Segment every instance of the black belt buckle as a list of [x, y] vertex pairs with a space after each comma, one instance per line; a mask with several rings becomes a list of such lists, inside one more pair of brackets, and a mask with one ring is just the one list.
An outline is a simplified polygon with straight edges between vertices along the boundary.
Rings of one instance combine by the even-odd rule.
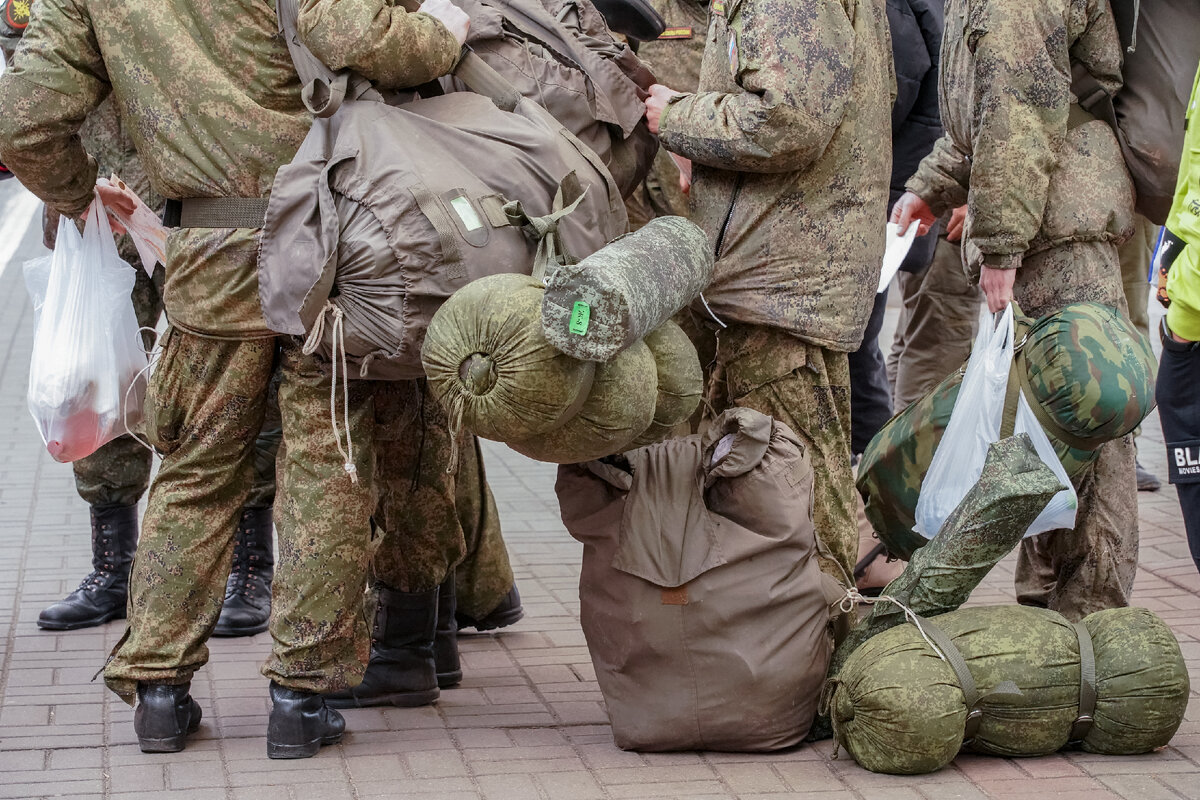
[[162, 220], [164, 226], [170, 228], [177, 228], [181, 226], [182, 214], [182, 201], [175, 199], [168, 199], [165, 203]]

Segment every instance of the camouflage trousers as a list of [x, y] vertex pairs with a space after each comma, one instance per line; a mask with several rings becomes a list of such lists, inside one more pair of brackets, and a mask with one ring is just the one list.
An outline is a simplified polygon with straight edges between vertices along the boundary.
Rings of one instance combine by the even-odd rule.
[[820, 560], [822, 570], [845, 585], [853, 573], [858, 551], [857, 498], [850, 458], [850, 380], [847, 354], [811, 345], [779, 329], [734, 323], [718, 333], [716, 356], [708, 381], [706, 414], [710, 420], [731, 406], [751, 408], [785, 423], [794, 432], [808, 451], [814, 472], [813, 521], [823, 551]]
[[960, 247], [941, 236], [938, 240], [933, 258], [927, 269], [919, 273], [897, 273], [903, 305], [888, 360], [888, 370], [893, 386], [893, 405], [897, 413], [921, 398], [942, 380], [966, 361], [976, 334], [983, 296], [980, 290], [968, 280], [963, 270]]
[[[456, 567], [456, 592], [460, 610], [476, 619], [484, 616], [496, 607], [512, 587], [514, 578], [501, 532], [495, 501], [488, 486], [477, 438], [461, 432], [455, 440], [450, 434], [447, 413], [428, 389], [426, 381], [377, 382], [375, 397], [378, 503], [374, 519], [382, 534], [370, 566], [372, 579], [405, 592], [423, 592], [442, 584]], [[454, 471], [447, 471], [453, 459]]]
[[[1101, 445], [1096, 461], [1073, 480], [1079, 499], [1075, 529], [1050, 532], [1022, 541], [1016, 572], [1018, 602], [1050, 608], [1075, 621], [1100, 609], [1128, 605], [1138, 558], [1138, 508], [1132, 435]], [[1109, 243], [1093, 242], [1069, 244], [1026, 258], [1017, 275], [1013, 295], [1026, 315], [1037, 318], [1072, 303], [1089, 301], [1107, 304], [1127, 313], [1117, 248]]]
[[254, 467], [254, 444], [267, 412], [267, 396], [278, 353], [278, 399], [285, 447], [280, 450], [278, 500], [275, 504], [277, 549], [270, 626], [273, 649], [261, 672], [269, 678], [293, 689], [325, 693], [359, 683], [368, 655], [368, 635], [361, 608], [371, 542], [370, 516], [376, 506], [373, 383], [350, 382], [347, 419], [339, 395], [337, 426], [349, 429], [357, 483], [347, 474], [330, 421], [330, 377], [290, 339], [220, 340], [195, 336], [173, 328], [166, 333], [164, 348], [147, 395], [147, 435], [164, 457], [152, 487], [130, 582], [128, 627], [104, 670], [107, 686], [130, 702], [138, 681], [185, 682], [208, 660], [206, 641], [218, 619], [230, 570], [238, 514], [248, 500]]

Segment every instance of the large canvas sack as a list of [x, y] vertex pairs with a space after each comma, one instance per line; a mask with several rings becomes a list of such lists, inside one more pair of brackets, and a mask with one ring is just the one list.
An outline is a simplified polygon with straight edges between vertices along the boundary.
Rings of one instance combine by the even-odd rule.
[[1054, 611], [1020, 606], [993, 606], [960, 610], [889, 629], [859, 647], [829, 684], [826, 693], [837, 739], [866, 770], [894, 774], [917, 774], [935, 771], [949, 763], [961, 749], [1003, 756], [1031, 756], [1052, 753], [1073, 742], [1088, 752], [1113, 755], [1144, 754], [1167, 744], [1183, 721], [1190, 690], [1187, 668], [1174, 635], [1163, 621], [1145, 608], [1120, 608], [1094, 613], [1075, 626]]
[[803, 446], [784, 425], [749, 409], [731, 409], [720, 416], [707, 434], [675, 439], [626, 453], [622, 458], [561, 467], [556, 487], [565, 526], [585, 546], [580, 583], [581, 621], [618, 747], [650, 751], [687, 750], [769, 751], [799, 744], [810, 727], [830, 656], [829, 619], [817, 558], [811, 514], [812, 468]]
[[[1025, 339], [1015, 362], [1031, 409], [1042, 424], [1068, 476], [1074, 479], [1095, 459], [1094, 450], [1103, 443], [1131, 432], [1152, 409], [1157, 366], [1148, 342], [1119, 311], [1101, 304], [1080, 302], [1036, 321], [1019, 338]], [[928, 540], [913, 531], [915, 510], [924, 479], [954, 407], [963, 375], [961, 370], [947, 377], [924, 397], [892, 418], [869, 443], [859, 464], [857, 485], [865, 500], [866, 516], [891, 554], [906, 559]]]
[[[653, 161], [658, 145], [644, 121], [646, 89], [654, 82], [653, 76], [627, 45], [614, 37], [590, 0], [453, 0], [472, 20], [466, 44], [485, 62], [504, 76], [521, 95], [546, 108], [562, 125], [595, 152], [609, 169], [624, 197], [640, 184]], [[469, 90], [461, 80], [452, 78], [441, 81], [448, 90]]]
[[301, 77], [315, 76], [306, 87], [306, 102], [318, 117], [293, 161], [277, 172], [264, 225], [259, 260], [260, 294], [267, 325], [282, 333], [309, 336], [305, 350], [358, 366], [359, 376], [380, 379], [421, 378], [420, 349], [432, 313], [458, 288], [488, 274], [534, 271], [534, 261], [581, 259], [625, 231], [627, 220], [619, 191], [601, 159], [542, 108], [517, 93], [502, 77], [470, 52], [466, 54], [453, 74], [480, 93], [459, 92], [391, 106], [363, 80], [345, 73], [334, 76], [295, 39], [294, 3], [280, 2], [280, 20]]

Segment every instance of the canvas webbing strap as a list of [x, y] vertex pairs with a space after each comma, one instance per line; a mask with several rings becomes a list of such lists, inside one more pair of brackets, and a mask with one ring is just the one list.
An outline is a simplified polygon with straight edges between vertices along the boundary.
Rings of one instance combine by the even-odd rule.
[[971, 746], [977, 735], [983, 720], [983, 710], [979, 705], [986, 699], [998, 695], [1021, 696], [1020, 689], [1011, 681], [1004, 681], [998, 684], [990, 691], [981, 695], [964, 657], [948, 635], [925, 617], [916, 616], [919, 626], [938, 648], [957, 677], [964, 697], [967, 713], [964, 730], [963, 747]]
[[262, 228], [264, 224], [269, 198], [224, 197], [220, 198], [189, 198], [167, 201], [164, 217], [165, 224], [169, 227], [194, 228], [238, 228], [255, 229]]
[[1087, 736], [1094, 722], [1094, 716], [1097, 698], [1096, 679], [1096, 666], [1092, 639], [1085, 625], [1080, 622], [1073, 625], [1078, 640], [1080, 657], [1080, 678], [1079, 713], [1071, 728], [1068, 743], [1073, 744], [1080, 742]]
[[465, 48], [463, 54], [453, 73], [458, 78], [474, 92], [488, 97], [500, 109], [507, 112], [513, 112], [522, 98], [510, 82], [473, 52]]
[[438, 198], [421, 182], [409, 187], [421, 211], [433, 226], [438, 235], [442, 251], [442, 262], [452, 278], [462, 278], [466, 275], [453, 221]]

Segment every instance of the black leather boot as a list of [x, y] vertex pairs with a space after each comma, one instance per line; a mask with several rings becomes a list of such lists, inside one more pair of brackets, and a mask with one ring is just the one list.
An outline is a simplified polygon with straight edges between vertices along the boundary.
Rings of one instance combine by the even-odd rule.
[[410, 707], [429, 705], [437, 699], [439, 693], [433, 647], [437, 617], [438, 589], [415, 593], [401, 592], [380, 584], [378, 591], [379, 598], [369, 662], [361, 685], [324, 696], [333, 708], [345, 708], [387, 705]]
[[316, 754], [322, 746], [337, 743], [345, 731], [345, 721], [341, 714], [328, 707], [323, 696], [319, 694], [290, 689], [272, 681], [269, 689], [272, 705], [269, 717], [267, 739], [267, 756], [272, 759], [284, 759], [307, 758]]
[[458, 630], [469, 627], [473, 627], [482, 632], [510, 626], [523, 618], [524, 614], [519, 592], [514, 584], [496, 608], [482, 618], [477, 620], [461, 613], [456, 614]]
[[227, 582], [224, 605], [212, 635], [220, 637], [250, 636], [267, 630], [271, 603], [271, 586], [273, 575], [272, 507], [243, 509], [237, 531], [231, 572]]
[[452, 569], [449, 576], [438, 588], [437, 623], [433, 647], [438, 689], [448, 689], [460, 683], [463, 676], [457, 643], [457, 633], [455, 583], [454, 573]]
[[186, 736], [198, 730], [202, 715], [200, 707], [190, 695], [190, 682], [177, 685], [139, 682], [137, 686], [137, 705], [134, 718], [134, 726], [141, 750], [147, 753], [177, 752], [184, 749]]
[[136, 506], [91, 507], [91, 535], [93, 571], [83, 579], [79, 587], [64, 599], [44, 609], [39, 616], [37, 623], [40, 628], [59, 631], [95, 626], [113, 619], [125, 619], [129, 574], [138, 538], [138, 515]]

